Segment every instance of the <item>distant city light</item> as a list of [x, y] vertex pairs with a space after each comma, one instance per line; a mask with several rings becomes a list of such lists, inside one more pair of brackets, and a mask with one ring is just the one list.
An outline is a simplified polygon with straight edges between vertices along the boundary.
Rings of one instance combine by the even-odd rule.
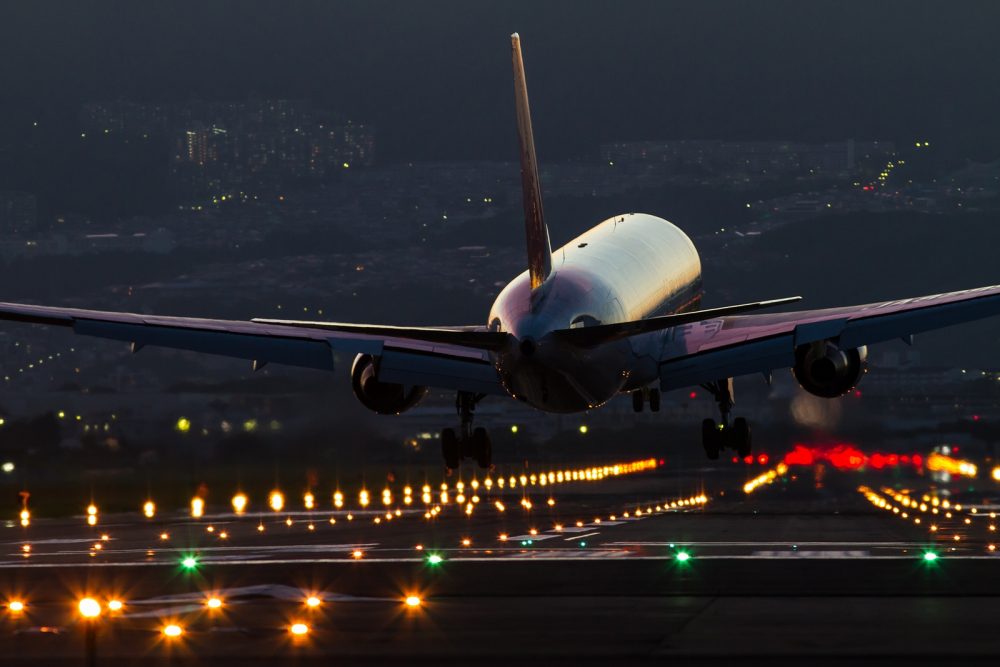
[[585, 424], [583, 424], [579, 426], [579, 432], [582, 434], [587, 434], [589, 430], [589, 427]]
[[8, 461], [3, 463], [0, 467], [4, 473], [12, 473], [15, 469], [15, 463]]
[[145, 502], [143, 506], [143, 513], [146, 518], [154, 518], [155, 514], [156, 507], [154, 502], [150, 500]]
[[178, 432], [182, 433], [186, 433], [190, 431], [191, 425], [191, 421], [183, 416], [176, 421], [175, 428]]

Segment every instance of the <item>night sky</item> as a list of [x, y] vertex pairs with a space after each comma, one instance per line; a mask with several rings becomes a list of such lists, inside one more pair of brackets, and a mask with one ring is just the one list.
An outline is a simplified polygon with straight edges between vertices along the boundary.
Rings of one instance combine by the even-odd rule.
[[69, 123], [84, 101], [122, 97], [142, 101], [180, 101], [193, 98], [242, 100], [251, 95], [305, 98], [377, 125], [381, 160], [509, 158], [516, 156], [508, 36], [515, 29], [522, 37], [541, 160], [593, 155], [599, 142], [617, 139], [723, 138], [825, 140], [849, 137], [906, 140], [923, 136], [963, 157], [994, 159], [1000, 154], [999, 97], [1000, 84], [1000, 2], [854, 2], [714, 0], [601, 2], [560, 0], [504, 2], [378, 0], [294, 2], [138, 2], [6, 2], [0, 12], [0, 120], [8, 140], [28, 118]]

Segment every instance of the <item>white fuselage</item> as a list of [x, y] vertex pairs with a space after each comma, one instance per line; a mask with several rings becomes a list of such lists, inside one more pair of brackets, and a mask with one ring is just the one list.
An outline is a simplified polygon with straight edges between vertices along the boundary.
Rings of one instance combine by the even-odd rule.
[[697, 307], [701, 296], [701, 262], [693, 243], [681, 230], [666, 220], [646, 214], [623, 214], [604, 221], [552, 253], [552, 274], [533, 294], [527, 270], [504, 287], [492, 306], [488, 322], [490, 330], [511, 333], [518, 343], [495, 354], [495, 363], [506, 390], [513, 396], [543, 410], [554, 412], [575, 412], [599, 406], [619, 392], [649, 384], [657, 378], [654, 352], [644, 349], [662, 337], [639, 336], [590, 348], [576, 347], [549, 335], [554, 330], [631, 321], [661, 314], [681, 312]]

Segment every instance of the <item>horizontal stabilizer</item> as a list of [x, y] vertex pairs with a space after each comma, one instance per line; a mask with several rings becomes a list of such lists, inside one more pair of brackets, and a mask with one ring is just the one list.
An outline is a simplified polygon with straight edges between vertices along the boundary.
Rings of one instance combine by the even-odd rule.
[[680, 325], [782, 305], [799, 301], [802, 297], [791, 297], [674, 314], [627, 322], [606, 324], [587, 327], [555, 330], [552, 334], [562, 340], [581, 347], [591, 347], [637, 335], [665, 329]]
[[399, 338], [418, 341], [463, 346], [481, 350], [498, 350], [503, 348], [509, 339], [508, 333], [486, 331], [479, 327], [434, 328], [430, 327], [407, 327], [384, 325], [360, 324], [314, 321], [284, 320], [260, 318], [253, 318], [252, 322], [264, 324], [329, 331], [334, 332]]

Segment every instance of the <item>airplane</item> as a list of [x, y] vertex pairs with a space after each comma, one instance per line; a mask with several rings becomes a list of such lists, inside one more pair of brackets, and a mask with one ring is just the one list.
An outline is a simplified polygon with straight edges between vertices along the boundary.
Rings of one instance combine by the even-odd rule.
[[799, 296], [701, 310], [702, 282], [700, 257], [691, 239], [672, 223], [650, 214], [628, 213], [610, 217], [553, 252], [545, 219], [519, 35], [510, 35], [528, 268], [508, 283], [495, 300], [484, 325], [420, 327], [256, 318], [246, 321], [159, 316], [0, 302], [0, 319], [72, 328], [74, 333], [128, 342], [133, 352], [150, 345], [249, 359], [254, 372], [271, 363], [333, 371], [343, 355], [354, 355], [350, 373], [354, 395], [366, 408], [383, 415], [400, 414], [420, 403], [430, 387], [455, 391], [459, 428], [444, 428], [440, 438], [446, 467], [454, 471], [468, 457], [485, 469], [492, 465], [492, 443], [486, 429], [474, 426], [475, 405], [488, 396], [512, 398], [549, 413], [574, 413], [598, 408], [619, 394], [631, 394], [634, 410], [659, 411], [662, 391], [700, 385], [714, 397], [721, 419], [702, 421], [702, 444], [709, 459], [717, 459], [725, 447], [744, 457], [752, 452], [751, 428], [745, 417], [732, 418], [734, 377], [762, 373], [768, 381], [775, 369], [789, 368], [805, 392], [831, 399], [853, 390], [866, 371], [867, 345], [897, 339], [911, 342], [913, 334], [1000, 314], [1000, 285], [858, 306], [751, 315], [750, 311], [793, 303]]

